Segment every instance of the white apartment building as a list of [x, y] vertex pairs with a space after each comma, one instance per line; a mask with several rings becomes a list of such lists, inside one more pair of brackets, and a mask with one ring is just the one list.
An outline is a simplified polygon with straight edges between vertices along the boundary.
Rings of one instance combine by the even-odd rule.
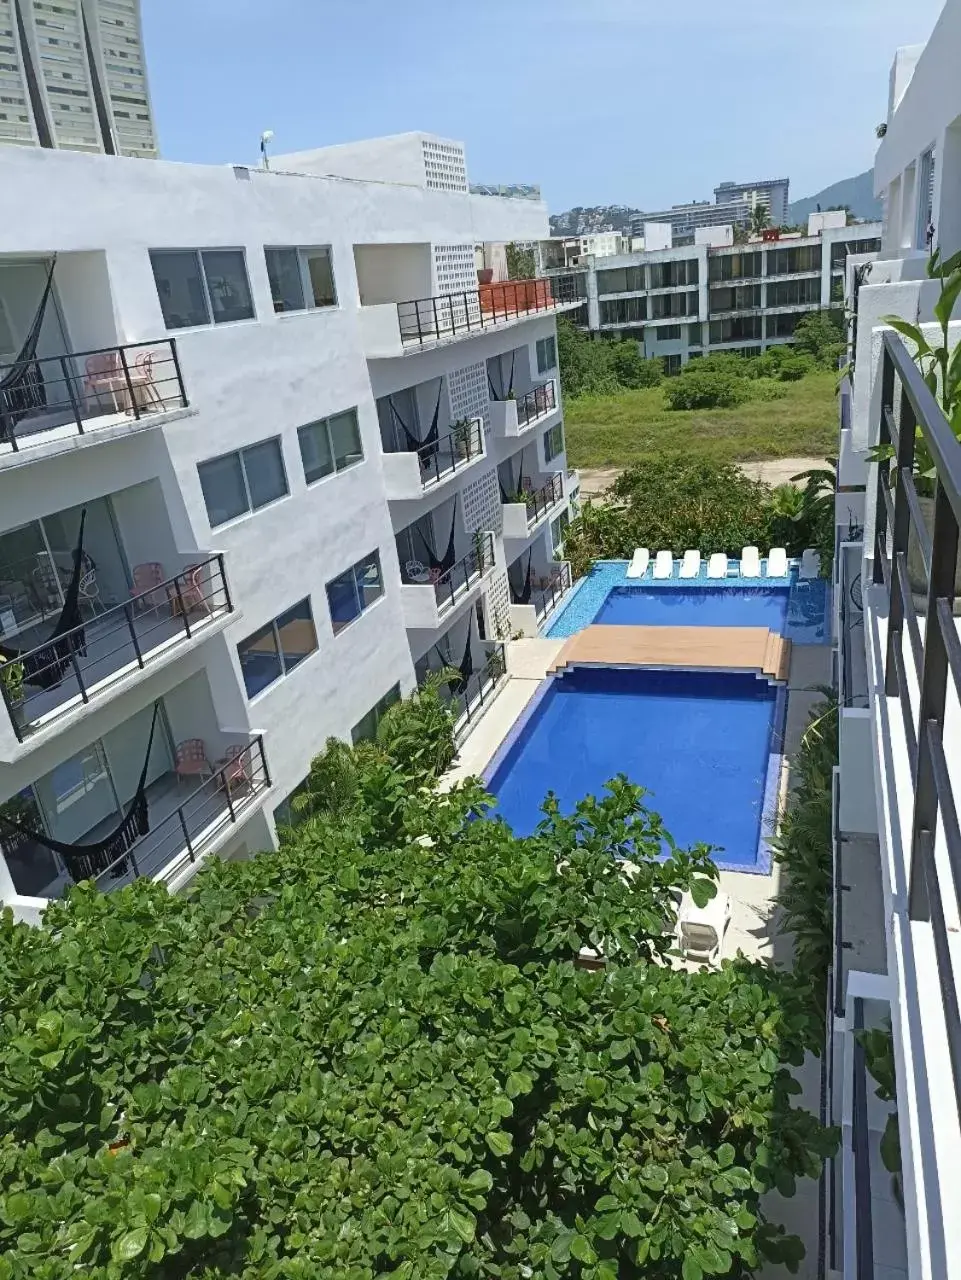
[[732, 351], [751, 356], [773, 346], [792, 342], [798, 318], [814, 310], [842, 306], [847, 256], [874, 253], [880, 246], [881, 224], [844, 225], [844, 213], [812, 215], [811, 235], [752, 240], [742, 245], [717, 246], [705, 243], [588, 260], [584, 282], [588, 307], [579, 318], [594, 333], [638, 340], [646, 357], [663, 357], [669, 372], [676, 372], [686, 361], [711, 351]]
[[469, 194], [462, 145], [429, 135], [413, 134], [274, 160], [271, 171], [187, 165], [22, 148], [0, 152], [0, 657], [0, 899], [30, 920], [73, 879], [94, 874], [103, 890], [147, 874], [178, 888], [214, 853], [233, 858], [271, 845], [288, 799], [329, 737], [370, 736], [384, 707], [441, 664], [458, 666], [457, 710], [468, 729], [504, 682], [504, 641], [521, 629], [534, 634], [570, 583], [569, 567], [555, 557], [569, 510], [555, 333], [563, 280], [477, 284], [476, 243], [543, 238], [548, 217], [541, 203]]
[[0, 0], [0, 144], [16, 144], [149, 158], [157, 155], [142, 37], [140, 0]]
[[[961, 1027], [959, 1011], [961, 859], [958, 806], [961, 789], [961, 639], [959, 629], [958, 527], [961, 522], [961, 447], [912, 358], [912, 348], [882, 319], [893, 314], [921, 327], [931, 343], [943, 341], [935, 315], [941, 283], [926, 277], [929, 230], [944, 259], [961, 251], [961, 0], [948, 0], [927, 47], [899, 51], [892, 71], [887, 126], [875, 159], [875, 190], [886, 206], [878, 260], [848, 262], [847, 298], [855, 313], [851, 331], [852, 376], [842, 389], [835, 582], [837, 651], [840, 698], [840, 763], [834, 779], [835, 951], [830, 999], [827, 1095], [831, 1118], [842, 1127], [842, 1151], [826, 1179], [830, 1273], [852, 1280], [869, 1277], [945, 1280], [961, 1275], [961, 1216], [956, 1212], [961, 1175]], [[900, 1156], [899, 1188], [881, 1161], [881, 1138], [893, 1106], [877, 1098], [870, 1057], [855, 1032], [889, 1023], [896, 1088], [896, 1133]], [[950, 324], [948, 349], [955, 353], [961, 343], [961, 318]], [[870, 463], [869, 450], [880, 443], [896, 456]]]
[[789, 178], [784, 178], [758, 180], [745, 183], [726, 181], [714, 188], [715, 201], [716, 205], [723, 205], [738, 201], [747, 201], [752, 207], [761, 206], [766, 210], [771, 226], [786, 226], [789, 220]]

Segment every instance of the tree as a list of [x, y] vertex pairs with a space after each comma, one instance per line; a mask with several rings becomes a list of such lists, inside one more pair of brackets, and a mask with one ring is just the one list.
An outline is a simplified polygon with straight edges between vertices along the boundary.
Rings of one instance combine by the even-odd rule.
[[751, 211], [751, 231], [756, 235], [760, 235], [770, 224], [770, 216], [768, 208], [760, 202], [755, 202]]
[[634, 389], [659, 385], [663, 378], [663, 362], [659, 359], [644, 359], [636, 340], [616, 342], [593, 339], [574, 327], [567, 317], [559, 317], [557, 325], [559, 366], [563, 393], [572, 398], [588, 394], [614, 394], [623, 389]]
[[533, 249], [523, 248], [512, 242], [506, 245], [506, 253], [508, 276], [510, 280], [525, 279], [533, 279], [536, 275], [536, 262]]
[[733, 226], [733, 244], [738, 245], [748, 244], [749, 239], [749, 228], [738, 224]]
[[795, 353], [807, 353], [823, 368], [836, 368], [839, 356], [845, 351], [843, 311], [834, 307], [806, 313], [801, 316], [796, 325], [793, 344]]
[[664, 377], [664, 368], [663, 361], [657, 358], [647, 359], [641, 353], [638, 342], [633, 339], [610, 344], [609, 351], [610, 368], [620, 387], [634, 389], [656, 386], [662, 382]]
[[[473, 780], [441, 795], [373, 755], [357, 766], [363, 802], [345, 815], [317, 815], [277, 851], [240, 862], [209, 861], [186, 897], [146, 880], [107, 896], [80, 886], [36, 930], [0, 915], [0, 1073], [3, 1182], [0, 1192], [0, 1271], [6, 1280], [149, 1280], [411, 1275], [436, 1280], [472, 1275], [517, 1280], [529, 1271], [561, 1280], [749, 1274], [769, 1260], [795, 1266], [804, 1250], [765, 1219], [762, 1199], [772, 1188], [791, 1195], [797, 1176], [815, 1177], [837, 1142], [811, 1115], [793, 1107], [790, 1072], [821, 1033], [803, 982], [738, 958], [719, 971], [688, 972], [669, 963], [677, 892], [707, 901], [718, 877], [706, 846], [678, 850], [638, 789], [621, 778], [565, 816], [549, 797], [538, 833], [523, 841], [486, 815], [488, 801]], [[605, 958], [598, 973], [578, 964], [585, 946]], [[627, 849], [634, 869], [628, 876], [619, 859]]]

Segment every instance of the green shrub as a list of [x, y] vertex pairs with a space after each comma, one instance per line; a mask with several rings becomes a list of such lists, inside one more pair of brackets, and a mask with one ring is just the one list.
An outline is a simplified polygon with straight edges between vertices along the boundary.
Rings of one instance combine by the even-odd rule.
[[683, 366], [680, 373], [665, 385], [665, 399], [672, 410], [689, 410], [703, 408], [732, 407], [741, 403], [748, 397], [743, 379], [731, 373], [720, 373], [700, 368], [704, 361], [699, 360]]
[[[693, 974], [666, 964], [675, 892], [687, 888], [703, 903], [717, 878], [706, 848], [673, 849], [659, 819], [624, 778], [565, 818], [551, 804], [535, 837], [517, 840], [503, 823], [484, 819], [485, 798], [474, 782], [443, 795], [411, 787], [374, 758], [360, 780], [367, 800], [347, 819], [318, 815], [277, 851], [240, 862], [209, 861], [185, 897], [146, 880], [108, 895], [80, 887], [35, 930], [0, 916], [0, 971], [3, 1182], [0, 1192], [0, 1271], [6, 1280], [140, 1280], [407, 1276], [433, 1280], [480, 1275], [509, 1280], [531, 1273], [560, 1280], [649, 1276], [667, 1280], [750, 1274], [769, 1261], [796, 1265], [803, 1248], [764, 1219], [764, 1197], [774, 1188], [791, 1195], [797, 1176], [816, 1177], [836, 1141], [810, 1114], [793, 1108], [788, 1064], [799, 1064], [814, 1027], [795, 979], [742, 959]], [[374, 803], [381, 787], [397, 797], [397, 821], [386, 839]], [[576, 962], [584, 947], [603, 948], [605, 967], [592, 973]], [[627, 878], [615, 858], [627, 848], [638, 870]]]
[[835, 307], [803, 314], [798, 320], [794, 335], [794, 351], [810, 356], [817, 365], [824, 368], [836, 368], [839, 356], [843, 355], [846, 349], [843, 310]]
[[799, 380], [815, 371], [816, 365], [814, 359], [807, 355], [798, 354], [781, 360], [777, 366], [775, 376], [782, 382]]
[[642, 355], [637, 341], [628, 340], [609, 344], [608, 350], [611, 369], [620, 387], [628, 389], [635, 389], [656, 386], [662, 382], [664, 377], [663, 361], [659, 359], [647, 359]]

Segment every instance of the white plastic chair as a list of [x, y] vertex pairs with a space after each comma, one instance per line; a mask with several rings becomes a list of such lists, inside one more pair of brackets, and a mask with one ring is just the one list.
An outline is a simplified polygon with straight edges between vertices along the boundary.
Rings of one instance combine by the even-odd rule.
[[708, 964], [719, 968], [725, 935], [731, 919], [731, 902], [728, 894], [719, 891], [703, 908], [698, 907], [689, 893], [684, 893], [678, 915], [677, 936], [678, 946], [685, 958], [699, 959]]
[[808, 548], [803, 551], [799, 571], [799, 578], [803, 580], [810, 580], [819, 577], [820, 573], [820, 555], [814, 548]]
[[656, 554], [653, 576], [656, 579], [668, 579], [672, 577], [673, 571], [673, 559], [671, 550], [661, 550]]
[[728, 559], [726, 555], [722, 553], [713, 553], [709, 559], [707, 575], [709, 579], [723, 579], [727, 577], [728, 567]]
[[767, 562], [767, 578], [779, 578], [788, 576], [788, 562], [786, 550], [782, 547], [775, 547], [770, 550]]
[[648, 548], [636, 548], [632, 560], [627, 570], [626, 575], [628, 578], [635, 579], [643, 577], [646, 573], [650, 562], [650, 554]]
[[679, 574], [679, 578], [689, 579], [698, 577], [700, 570], [701, 559], [699, 551], [695, 549], [685, 551]]
[[742, 549], [740, 568], [740, 575], [745, 578], [759, 578], [761, 573], [759, 550], [756, 546], [747, 546]]

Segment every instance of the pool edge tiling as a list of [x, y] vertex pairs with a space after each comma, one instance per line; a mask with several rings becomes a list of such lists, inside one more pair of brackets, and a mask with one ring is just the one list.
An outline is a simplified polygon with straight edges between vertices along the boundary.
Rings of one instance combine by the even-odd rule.
[[[780, 814], [780, 796], [784, 757], [788, 688], [785, 683], [766, 681], [774, 692], [763, 784], [759, 791], [760, 812], [754, 863], [734, 862], [717, 855], [713, 860], [719, 871], [767, 877], [772, 871], [772, 844]], [[564, 672], [546, 676], [481, 773], [483, 784], [488, 789], [517, 746], [531, 723], [538, 715], [545, 700], [555, 687], [555, 682], [564, 678]], [[651, 800], [651, 808], [657, 812], [657, 796]], [[548, 780], [539, 802], [551, 787]], [[745, 672], [728, 672], [724, 674], [745, 676]]]

